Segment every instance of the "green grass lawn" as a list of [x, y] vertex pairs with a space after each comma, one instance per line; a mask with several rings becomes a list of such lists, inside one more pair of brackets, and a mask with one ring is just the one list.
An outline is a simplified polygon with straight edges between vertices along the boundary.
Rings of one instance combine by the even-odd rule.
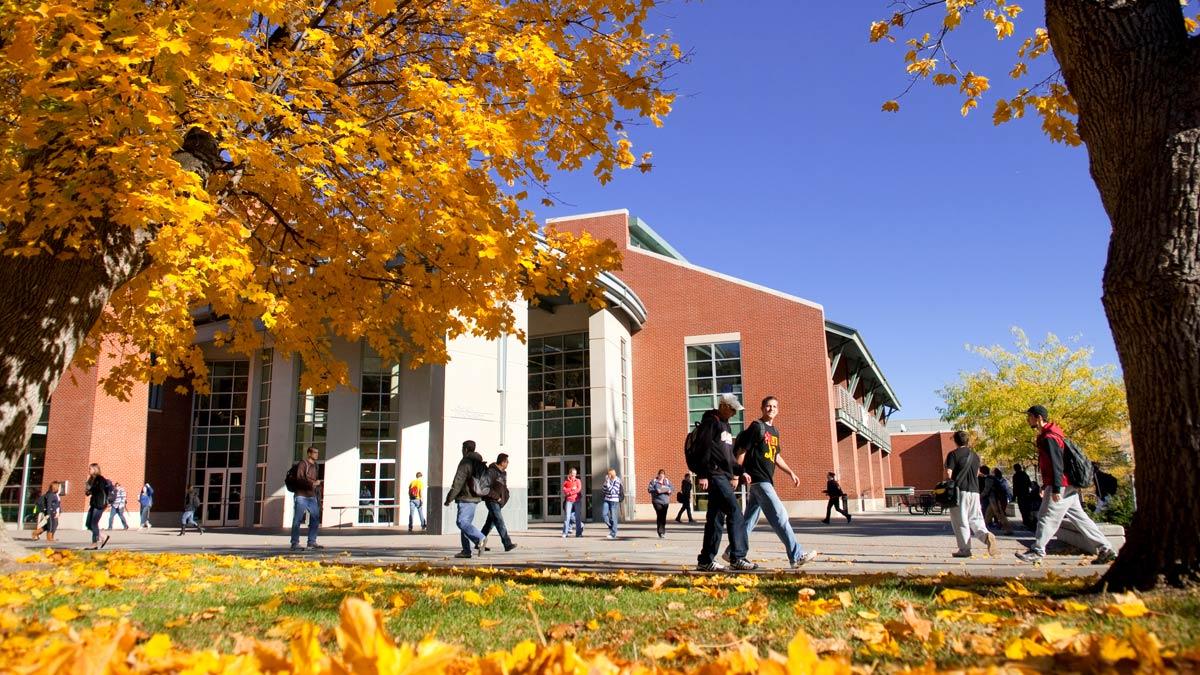
[[[769, 649], [783, 653], [799, 629], [809, 634], [819, 652], [848, 655], [854, 662], [920, 665], [931, 661], [941, 668], [1003, 662], [1025, 647], [1029, 665], [1047, 666], [1053, 659], [1022, 643], [1022, 637], [1059, 652], [1073, 635], [1128, 637], [1134, 626], [1154, 635], [1169, 658], [1194, 655], [1200, 636], [1200, 591], [1162, 591], [1135, 598], [1083, 594], [1090, 580], [1062, 579], [1010, 581], [952, 577], [906, 578], [891, 576], [828, 577], [793, 574], [717, 576], [577, 573], [561, 570], [497, 571], [327, 565], [286, 559], [259, 560], [220, 556], [110, 552], [90, 556], [67, 554], [53, 556], [48, 566], [5, 576], [0, 589], [0, 610], [11, 619], [0, 623], [8, 651], [19, 642], [20, 624], [61, 620], [79, 628], [125, 615], [147, 634], [164, 633], [179, 647], [231, 651], [247, 637], [288, 642], [303, 621], [331, 629], [338, 623], [338, 608], [346, 596], [364, 597], [383, 613], [387, 630], [397, 642], [416, 642], [431, 635], [477, 654], [511, 648], [521, 641], [571, 641], [581, 648], [602, 650], [627, 660], [648, 661], [665, 653], [663, 643], [705, 656], [681, 656], [683, 665], [747, 643], [765, 655]], [[333, 630], [322, 633], [322, 641], [334, 644]], [[956, 589], [972, 594], [956, 598]]]

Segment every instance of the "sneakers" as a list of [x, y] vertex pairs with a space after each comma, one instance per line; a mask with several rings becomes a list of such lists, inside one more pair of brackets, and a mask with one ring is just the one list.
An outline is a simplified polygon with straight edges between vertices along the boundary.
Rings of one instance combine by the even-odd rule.
[[1106, 547], [1100, 551], [1091, 564], [1101, 565], [1110, 563], [1117, 558], [1117, 552], [1110, 547]]
[[317, 550], [326, 548], [324, 546], [316, 543], [312, 543], [308, 545], [309, 550], [310, 549], [317, 549]]
[[718, 572], [723, 571], [727, 568], [725, 566], [715, 561], [704, 564], [698, 564], [695, 569], [702, 572]]
[[802, 554], [799, 559], [792, 563], [791, 566], [794, 569], [799, 568], [815, 559], [819, 554], [815, 551], [809, 551]]
[[824, 524], [828, 525], [830, 524], [830, 520], [828, 519], [823, 519], [821, 522]]
[[461, 558], [468, 559], [472, 557], [472, 554], [468, 551], [461, 551], [453, 556], [453, 557], [457, 558]]
[[952, 553], [952, 557], [957, 558], [971, 558], [972, 556], [971, 552], [967, 551], [956, 551]]
[[615, 534], [609, 533], [606, 537], [606, 539], [610, 540], [614, 540], [617, 538]]
[[562, 538], [568, 538], [568, 535], [566, 534], [562, 534]]
[[[297, 544], [291, 544], [290, 549], [290, 550], [294, 552], [303, 550], [304, 549]], [[184, 534], [181, 531], [180, 535]]]
[[851, 523], [852, 519], [852, 515], [848, 514], [844, 517], [846, 517], [846, 521], [848, 524]]
[[1044, 555], [1031, 549], [1026, 551], [1015, 553], [1016, 557], [1022, 561], [1033, 564], [1037, 564], [1041, 562], [1044, 556]]
[[758, 565], [744, 558], [742, 559], [736, 560], [731, 563], [730, 568], [734, 570], [747, 571], [758, 569]]
[[487, 546], [488, 536], [484, 536], [475, 546], [476, 555], [481, 555], [484, 551], [489, 550]]
[[989, 556], [996, 557], [999, 551], [996, 538], [994, 534], [988, 532], [986, 536], [986, 543]]
[[507, 552], [511, 551], [517, 547], [516, 543], [512, 543], [504, 546], [504, 551]]

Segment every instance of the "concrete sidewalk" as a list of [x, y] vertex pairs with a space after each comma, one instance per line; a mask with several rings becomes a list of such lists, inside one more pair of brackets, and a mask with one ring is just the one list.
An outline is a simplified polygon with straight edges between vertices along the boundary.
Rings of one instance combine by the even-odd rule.
[[[626, 571], [672, 573], [692, 570], [701, 544], [703, 522], [679, 525], [671, 521], [665, 539], [658, 539], [653, 522], [622, 523], [618, 540], [608, 541], [603, 524], [587, 523], [583, 538], [561, 538], [561, 525], [538, 524], [526, 532], [511, 533], [518, 548], [506, 554], [494, 532], [489, 540], [491, 551], [471, 560], [453, 558], [460, 548], [458, 535], [430, 535], [394, 530], [351, 528], [325, 528], [318, 539], [324, 550], [290, 553], [287, 530], [208, 530], [202, 535], [192, 532], [178, 537], [178, 529], [113, 530], [106, 550], [226, 554], [255, 557], [286, 556], [364, 564], [425, 564], [447, 566], [486, 566], [506, 568], [571, 568], [595, 571]], [[988, 576], [1092, 575], [1106, 568], [1089, 564], [1092, 556], [1049, 556], [1041, 566], [1026, 565], [1014, 557], [1032, 538], [1032, 533], [1020, 529], [1012, 536], [997, 534], [1001, 553], [992, 560], [976, 541], [974, 558], [960, 560], [951, 556], [956, 547], [947, 516], [919, 516], [891, 513], [856, 514], [851, 525], [840, 519], [827, 526], [813, 519], [791, 521], [804, 550], [818, 550], [820, 557], [802, 568], [807, 573], [840, 575], [879, 573], [926, 575], [941, 573]], [[750, 559], [759, 563], [764, 573], [789, 570], [781, 543], [770, 529], [760, 526], [750, 539]], [[82, 548], [91, 542], [87, 531], [61, 530], [54, 544], [30, 541], [28, 532], [10, 531], [30, 551], [44, 546]]]

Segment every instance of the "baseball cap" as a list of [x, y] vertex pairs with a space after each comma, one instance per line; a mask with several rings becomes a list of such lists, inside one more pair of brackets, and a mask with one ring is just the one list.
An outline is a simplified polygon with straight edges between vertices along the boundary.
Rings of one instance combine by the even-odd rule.
[[1032, 415], [1039, 416], [1043, 419], [1048, 420], [1049, 418], [1048, 411], [1044, 406], [1038, 405], [1034, 405], [1027, 409], [1026, 413]]
[[743, 410], [743, 406], [739, 401], [735, 394], [731, 393], [725, 393], [720, 396], [718, 403], [730, 406], [732, 408], [736, 411], [740, 411]]

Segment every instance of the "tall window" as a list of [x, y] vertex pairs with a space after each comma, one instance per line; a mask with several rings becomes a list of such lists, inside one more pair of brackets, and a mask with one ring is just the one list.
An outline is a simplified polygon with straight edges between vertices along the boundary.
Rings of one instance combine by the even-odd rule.
[[[742, 401], [743, 395], [740, 355], [740, 341], [693, 345], [686, 346], [688, 410], [689, 429], [709, 410], [716, 408], [718, 396], [725, 393], [733, 393]], [[742, 430], [744, 422], [743, 412], [738, 412], [728, 421], [735, 436]]]
[[590, 443], [590, 391], [588, 337], [586, 333], [533, 338], [529, 340], [528, 384], [529, 388], [529, 517], [534, 520], [561, 517], [560, 487], [566, 468], [563, 458], [579, 459], [577, 464], [587, 495], [591, 492]]
[[247, 361], [208, 361], [209, 377], [208, 381], [210, 393], [193, 396], [192, 451], [190, 455], [193, 485], [204, 486], [206, 470], [238, 468], [245, 466], [244, 449], [249, 365]]
[[20, 527], [36, 527], [36, 516], [33, 512], [33, 506], [40, 494], [44, 478], [44, 462], [50, 404], [47, 400], [24, 453], [20, 456], [7, 482], [0, 491], [0, 520], [11, 523], [18, 523]]
[[322, 464], [326, 456], [326, 445], [328, 433], [328, 424], [329, 398], [328, 394], [315, 394], [313, 389], [299, 388], [297, 394], [295, 440], [293, 461], [299, 461], [305, 458], [307, 447], [314, 447], [319, 450]]
[[400, 419], [400, 365], [382, 360], [369, 346], [364, 345], [360, 392], [360, 425], [359, 438], [360, 460], [359, 495], [359, 523], [395, 523], [397, 450]]
[[260, 384], [258, 406], [257, 434], [255, 458], [254, 524], [262, 525], [262, 510], [266, 495], [266, 476], [268, 457], [270, 409], [273, 362], [273, 349], [263, 349], [260, 353]]

